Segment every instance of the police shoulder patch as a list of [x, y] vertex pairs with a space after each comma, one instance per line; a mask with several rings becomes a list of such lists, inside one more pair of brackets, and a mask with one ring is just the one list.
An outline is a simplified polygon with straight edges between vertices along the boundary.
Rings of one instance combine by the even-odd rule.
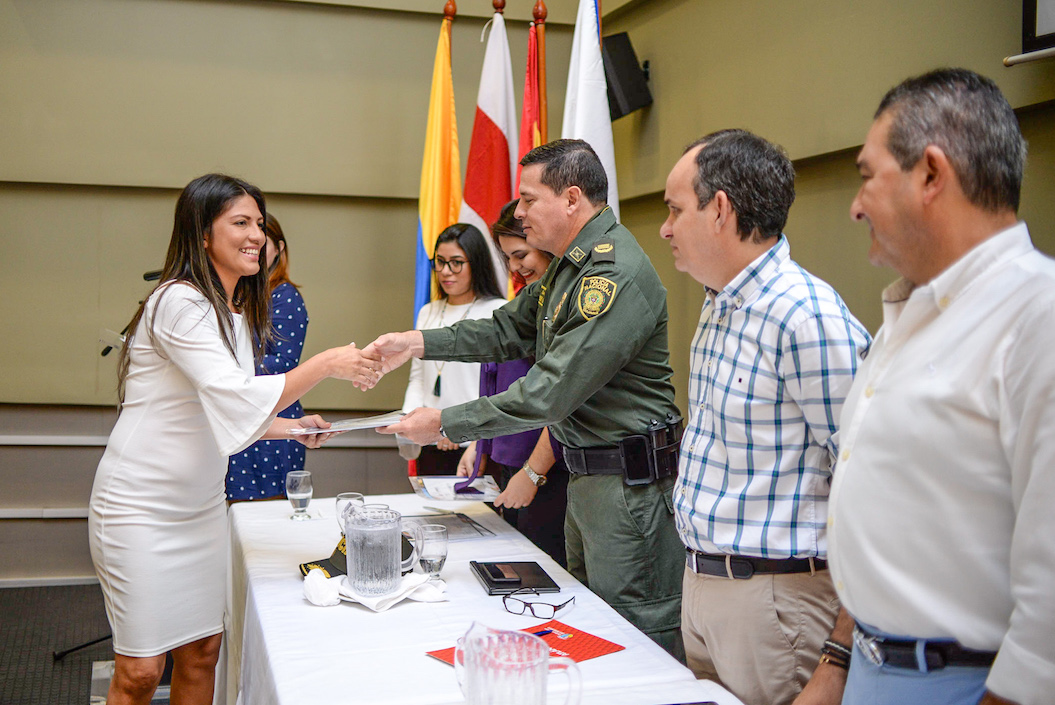
[[585, 277], [581, 283], [577, 302], [580, 313], [588, 319], [598, 316], [608, 310], [616, 293], [617, 284], [611, 280], [604, 277], [594, 276], [596, 277]]

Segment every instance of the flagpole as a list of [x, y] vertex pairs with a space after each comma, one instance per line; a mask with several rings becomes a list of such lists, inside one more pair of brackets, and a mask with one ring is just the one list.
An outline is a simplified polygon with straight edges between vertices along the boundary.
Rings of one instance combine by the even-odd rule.
[[444, 7], [444, 18], [453, 21], [455, 19], [457, 8], [455, 0], [447, 0]]
[[548, 15], [544, 0], [537, 0], [533, 10], [533, 16], [536, 26], [538, 50], [538, 78], [540, 111], [539, 120], [539, 128], [542, 144], [548, 143], [548, 107], [546, 81], [545, 34], [545, 21]]

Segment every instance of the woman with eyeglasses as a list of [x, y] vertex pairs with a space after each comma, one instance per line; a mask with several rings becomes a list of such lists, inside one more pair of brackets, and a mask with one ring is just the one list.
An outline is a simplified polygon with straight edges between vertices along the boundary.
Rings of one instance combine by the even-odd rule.
[[[487, 472], [496, 474], [502, 492], [494, 503], [508, 523], [517, 529], [562, 566], [566, 566], [564, 523], [567, 501], [568, 471], [561, 456], [559, 445], [544, 428], [475, 442], [467, 448], [459, 465], [458, 474], [467, 476], [487, 456]], [[492, 238], [505, 256], [508, 270], [529, 284], [541, 278], [552, 260], [552, 255], [527, 244], [523, 228], [514, 215], [519, 198], [505, 205], [492, 229]], [[499, 363], [484, 363], [481, 369], [480, 396], [491, 396], [505, 391], [517, 380], [525, 375], [534, 363], [533, 357]]]
[[[471, 224], [457, 223], [444, 230], [437, 239], [433, 265], [440, 296], [419, 311], [415, 327], [419, 330], [443, 328], [464, 320], [490, 317], [492, 312], [506, 303], [498, 286], [489, 248], [480, 231]], [[480, 364], [414, 359], [411, 364], [410, 375], [403, 406], [404, 413], [422, 407], [442, 409], [479, 398]], [[417, 474], [422, 475], [455, 475], [462, 450], [457, 444], [443, 437], [436, 445], [423, 447], [417, 461]]]

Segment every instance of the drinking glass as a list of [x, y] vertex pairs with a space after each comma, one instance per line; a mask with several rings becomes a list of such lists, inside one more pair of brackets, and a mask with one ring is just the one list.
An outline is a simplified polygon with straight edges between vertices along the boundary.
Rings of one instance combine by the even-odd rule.
[[345, 492], [337, 494], [335, 502], [336, 506], [336, 519], [339, 525], [342, 536], [345, 530], [344, 525], [344, 513], [349, 505], [354, 504], [360, 507], [364, 505], [364, 497], [361, 493], [353, 492]]
[[438, 579], [448, 553], [448, 535], [446, 526], [435, 524], [427, 524], [419, 526], [413, 533], [417, 543], [419, 565], [424, 573], [428, 575], [430, 579]]
[[296, 521], [304, 521], [310, 518], [307, 513], [307, 509], [312, 497], [313, 491], [310, 471], [290, 471], [286, 477], [286, 494], [294, 510], [290, 519]]

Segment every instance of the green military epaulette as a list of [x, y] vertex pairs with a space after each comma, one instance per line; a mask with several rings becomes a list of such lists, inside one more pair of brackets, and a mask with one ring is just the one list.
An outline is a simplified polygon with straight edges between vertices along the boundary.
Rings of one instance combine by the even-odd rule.
[[598, 242], [593, 248], [591, 258], [593, 262], [615, 262], [614, 245], [611, 240], [606, 239]]

